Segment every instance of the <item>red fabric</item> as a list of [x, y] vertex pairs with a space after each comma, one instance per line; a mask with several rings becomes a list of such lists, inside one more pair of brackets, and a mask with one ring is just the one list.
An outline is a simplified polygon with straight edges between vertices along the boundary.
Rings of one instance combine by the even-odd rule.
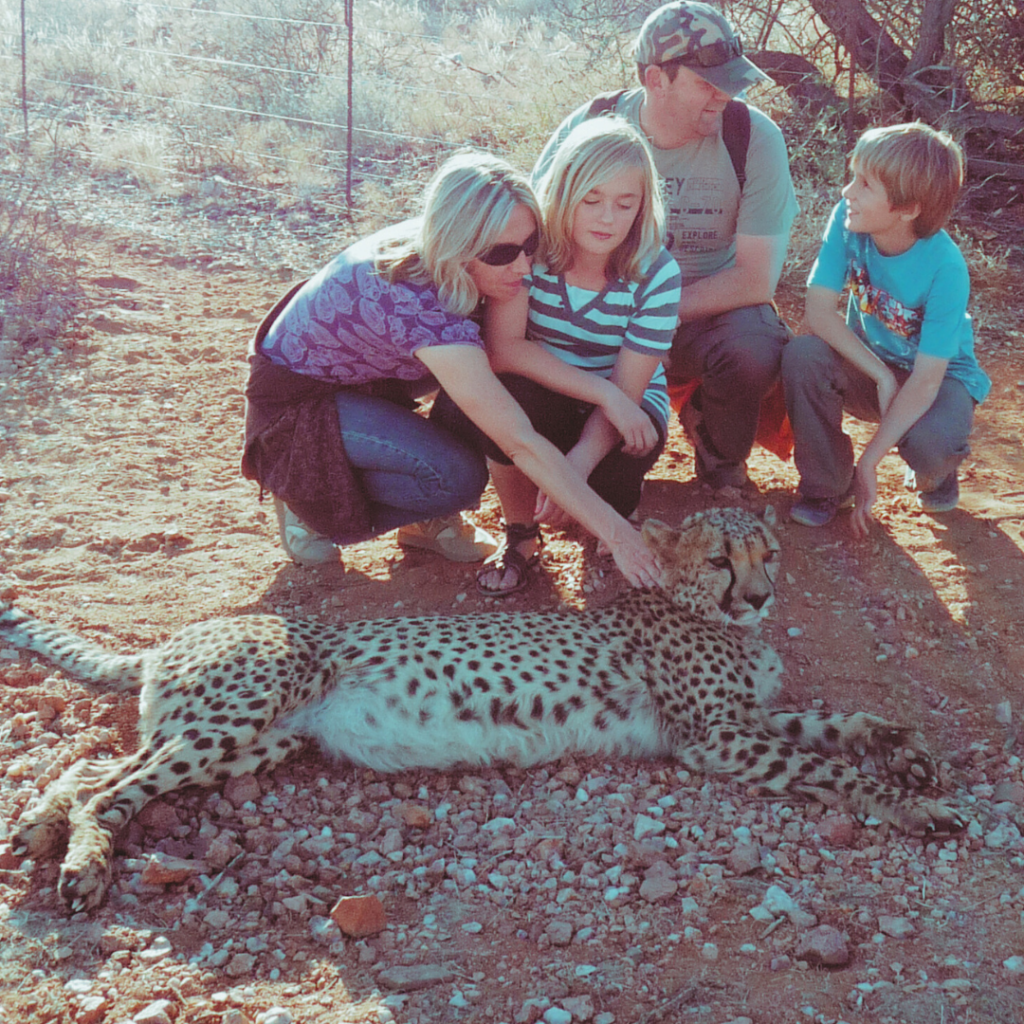
[[[762, 401], [756, 438], [756, 442], [786, 462], [791, 459], [793, 448], [793, 434], [790, 422], [786, 411], [781, 380], [778, 380]], [[686, 380], [668, 382], [668, 392], [672, 408], [678, 414], [684, 405], [690, 400], [700, 383], [700, 378], [691, 378]]]

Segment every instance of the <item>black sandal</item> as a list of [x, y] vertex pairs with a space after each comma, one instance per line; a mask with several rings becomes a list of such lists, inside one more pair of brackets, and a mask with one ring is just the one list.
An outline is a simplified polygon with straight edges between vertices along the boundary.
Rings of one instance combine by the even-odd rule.
[[[477, 574], [476, 583], [478, 592], [489, 597], [504, 597], [518, 592], [527, 587], [530, 581], [529, 570], [540, 559], [540, 547], [544, 545], [540, 524], [503, 523], [504, 538], [500, 547], [483, 565]], [[498, 570], [503, 580], [510, 570], [515, 576], [515, 581], [512, 586], [494, 589], [486, 587], [480, 582], [483, 574]], [[537, 551], [530, 557], [523, 556], [517, 549], [518, 544], [535, 538], [539, 543]]]

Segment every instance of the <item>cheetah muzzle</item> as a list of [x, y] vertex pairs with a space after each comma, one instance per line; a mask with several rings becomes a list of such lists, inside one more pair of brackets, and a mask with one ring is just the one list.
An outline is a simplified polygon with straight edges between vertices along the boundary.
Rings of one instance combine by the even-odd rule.
[[[311, 738], [327, 753], [381, 771], [507, 762], [525, 767], [572, 752], [619, 757], [673, 757], [692, 770], [723, 774], [778, 796], [792, 794], [848, 807], [917, 835], [963, 827], [953, 809], [908, 790], [935, 784], [935, 768], [916, 732], [869, 715], [768, 709], [780, 685], [781, 660], [754, 630], [773, 605], [779, 549], [770, 508], [764, 521], [740, 509], [711, 509], [688, 517], [677, 530], [650, 519], [642, 534], [664, 568], [661, 590], [630, 592], [605, 608], [574, 612], [493, 613], [458, 617], [397, 618], [332, 625], [263, 615], [226, 618], [188, 626], [161, 646], [133, 655], [115, 655], [0, 602], [0, 641], [36, 652], [90, 685], [107, 690], [140, 690], [139, 749], [128, 757], [75, 762], [21, 817], [11, 845], [19, 856], [52, 857], [68, 839], [58, 892], [70, 911], [92, 910], [103, 902], [110, 882], [114, 838], [146, 802], [184, 786], [217, 786], [230, 777], [272, 768]], [[887, 784], [832, 756], [869, 754], [887, 766], [897, 785]]]

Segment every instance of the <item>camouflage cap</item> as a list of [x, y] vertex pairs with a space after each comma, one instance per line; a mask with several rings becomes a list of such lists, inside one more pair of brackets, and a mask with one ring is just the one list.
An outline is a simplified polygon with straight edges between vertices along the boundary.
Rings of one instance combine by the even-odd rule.
[[[704, 3], [676, 0], [659, 8], [648, 17], [641, 29], [635, 45], [635, 59], [639, 65], [658, 65], [678, 59], [701, 77], [730, 96], [734, 96], [768, 76], [742, 55], [742, 43], [725, 17], [713, 7]], [[720, 44], [716, 53], [713, 44]]]

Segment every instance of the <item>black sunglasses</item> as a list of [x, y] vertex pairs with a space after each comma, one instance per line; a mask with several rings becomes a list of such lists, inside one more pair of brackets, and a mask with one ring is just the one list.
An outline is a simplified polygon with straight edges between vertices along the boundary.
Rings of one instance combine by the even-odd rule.
[[720, 66], [737, 57], [743, 56], [743, 42], [737, 37], [729, 41], [719, 40], [705, 45], [692, 52], [674, 58], [664, 63], [673, 64], [694, 65], [704, 67], [715, 67]]
[[521, 245], [512, 243], [500, 243], [491, 247], [477, 257], [479, 261], [489, 266], [497, 267], [510, 265], [518, 258], [521, 252], [528, 257], [532, 257], [539, 247], [540, 238], [539, 229], [535, 230]]

